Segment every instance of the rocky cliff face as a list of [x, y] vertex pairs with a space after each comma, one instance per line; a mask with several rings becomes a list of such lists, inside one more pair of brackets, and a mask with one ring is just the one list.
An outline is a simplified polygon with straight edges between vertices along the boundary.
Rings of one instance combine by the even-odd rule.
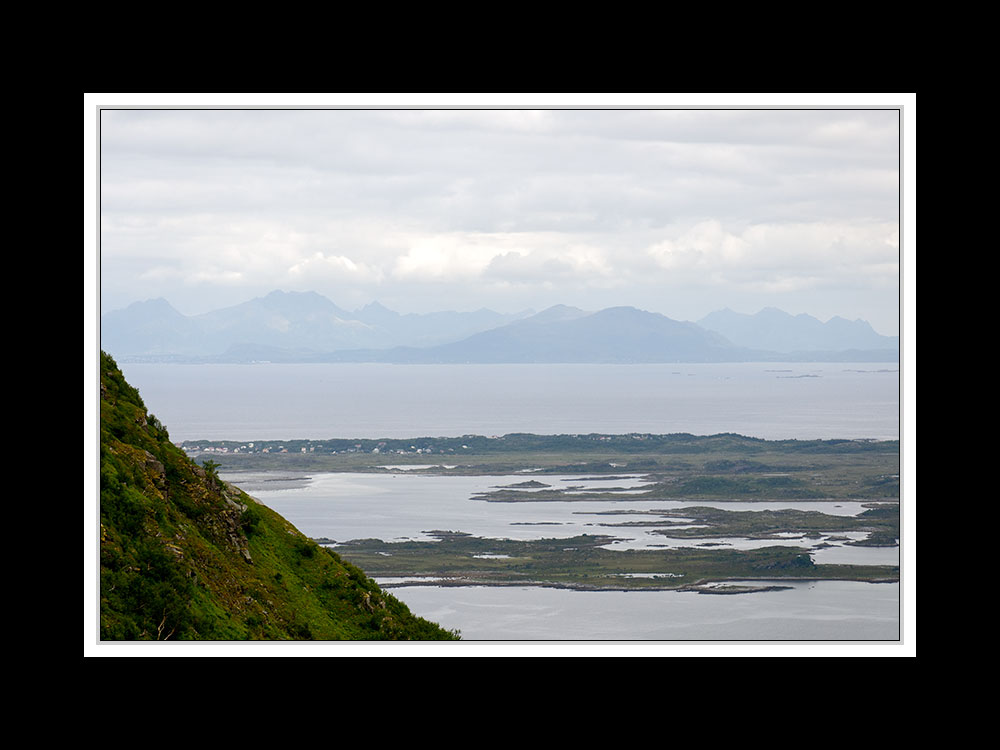
[[199, 467], [170, 442], [166, 429], [145, 407], [137, 391], [127, 383], [112, 358], [102, 354], [100, 473], [100, 611], [102, 640], [254, 639], [339, 640], [454, 639], [458, 635], [417, 617], [357, 569], [303, 535], [288, 522], [218, 476], [211, 462]]

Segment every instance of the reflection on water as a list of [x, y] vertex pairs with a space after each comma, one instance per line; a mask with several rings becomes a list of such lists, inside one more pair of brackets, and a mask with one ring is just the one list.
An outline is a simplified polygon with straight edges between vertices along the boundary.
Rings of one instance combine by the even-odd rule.
[[[169, 427], [172, 439], [253, 440], [358, 436], [411, 438], [418, 435], [624, 433], [634, 432], [711, 434], [733, 432], [766, 439], [899, 438], [899, 373], [864, 363], [748, 363], [716, 365], [444, 365], [123, 365], [126, 377]], [[724, 595], [668, 592], [598, 593], [537, 589], [406, 587], [392, 590], [419, 613], [450, 628], [460, 628], [467, 639], [792, 639], [895, 638], [898, 633], [898, 585], [824, 582], [771, 593]], [[759, 545], [746, 539], [679, 540], [648, 533], [648, 528], [606, 526], [616, 518], [596, 514], [609, 509], [645, 511], [707, 505], [729, 509], [795, 508], [856, 515], [861, 503], [767, 503], [649, 502], [633, 496], [614, 502], [491, 503], [471, 498], [496, 486], [537, 478], [554, 485], [549, 476], [526, 470], [511, 477], [416, 477], [401, 467], [395, 474], [226, 475], [310, 536], [340, 540], [373, 537], [389, 540], [427, 538], [426, 530], [449, 529], [487, 537], [521, 539], [607, 533], [623, 539], [614, 546]], [[898, 563], [898, 549], [850, 547], [842, 540], [788, 538], [778, 543], [811, 546], [816, 562]], [[601, 483], [567, 475], [557, 487], [575, 483], [599, 491]]]
[[463, 640], [516, 641], [894, 641], [899, 639], [899, 585], [831, 581], [780, 583], [788, 590], [735, 595], [701, 594], [693, 592], [584, 592], [539, 588], [407, 586], [390, 590], [415, 613], [451, 629], [460, 629]]
[[[734, 537], [675, 539], [652, 533], [656, 527], [613, 526], [629, 519], [658, 520], [649, 510], [673, 510], [696, 505], [749, 510], [796, 508], [850, 516], [864, 511], [862, 502], [813, 503], [805, 502], [730, 503], [617, 500], [494, 503], [476, 497], [500, 485], [524, 482], [523, 476], [430, 476], [403, 474], [320, 473], [313, 475], [228, 474], [223, 477], [248, 491], [311, 537], [345, 541], [369, 537], [392, 541], [433, 538], [426, 533], [435, 529], [460, 531], [483, 537], [516, 539], [563, 538], [585, 533], [615, 536], [610, 549], [687, 547], [751, 549], [782, 544], [810, 548], [817, 563], [899, 564], [899, 549], [850, 546], [846, 542], [865, 538], [862, 532], [842, 532], [810, 539], [797, 534], [764, 541]], [[459, 628], [465, 640], [510, 641], [698, 640], [781, 641], [891, 641], [899, 638], [899, 585], [827, 581], [786, 583], [788, 590], [742, 594], [700, 594], [693, 592], [584, 592], [532, 587], [452, 587], [427, 585], [428, 579], [408, 581], [386, 579], [381, 582], [416, 613], [451, 629]], [[544, 477], [544, 483], [553, 487], [594, 486], [586, 477]], [[616, 486], [627, 480], [618, 476]]]
[[[285, 517], [308, 536], [345, 542], [354, 539], [373, 538], [394, 541], [434, 538], [427, 533], [436, 530], [462, 531], [476, 536], [522, 540], [571, 537], [583, 534], [614, 536], [608, 549], [680, 548], [689, 547], [748, 549], [782, 545], [811, 549], [815, 562], [898, 565], [898, 547], [874, 548], [845, 545], [867, 536], [857, 532], [842, 532], [810, 538], [795, 533], [772, 539], [749, 539], [740, 537], [674, 538], [655, 533], [660, 518], [649, 511], [671, 511], [696, 506], [749, 511], [792, 509], [821, 512], [832, 515], [853, 516], [865, 511], [864, 503], [855, 501], [819, 502], [788, 501], [742, 502], [631, 500], [487, 502], [481, 495], [499, 487], [525, 483], [521, 476], [447, 476], [398, 473], [318, 473], [308, 477], [286, 473], [251, 472], [222, 475]], [[580, 486], [587, 490], [600, 489], [605, 478], [572, 476], [544, 476], [541, 488], [520, 488], [527, 492]], [[635, 487], [648, 484], [640, 475], [615, 476], [614, 486]], [[637, 521], [650, 521], [650, 526], [618, 525]], [[671, 528], [684, 528], [683, 523], [670, 524]]]

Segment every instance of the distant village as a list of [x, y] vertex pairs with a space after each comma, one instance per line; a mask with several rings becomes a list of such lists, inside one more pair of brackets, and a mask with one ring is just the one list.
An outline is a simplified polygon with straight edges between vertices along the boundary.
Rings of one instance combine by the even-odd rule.
[[200, 440], [183, 442], [178, 445], [189, 454], [324, 454], [328, 455], [348, 453], [389, 454], [402, 456], [413, 455], [442, 454], [510, 452], [528, 450], [571, 448], [577, 450], [589, 446], [593, 449], [613, 447], [645, 451], [664, 441], [675, 442], [679, 437], [682, 441], [692, 436], [659, 436], [646, 433], [630, 433], [625, 435], [581, 434], [543, 436], [526, 434], [493, 435], [489, 436], [469, 435], [454, 437], [395, 439], [349, 439], [265, 441], [218, 441]]
[[[298, 440], [285, 443], [272, 441], [235, 443], [230, 441], [187, 441], [177, 445], [190, 455], [209, 453], [224, 454], [319, 453], [324, 454], [361, 453], [403, 455], [453, 454], [458, 451], [471, 449], [468, 444], [448, 445], [443, 447], [410, 445], [403, 447], [396, 445], [390, 445], [388, 441], [363, 441], [343, 446], [342, 441], [307, 441]], [[494, 440], [503, 439], [497, 436], [486, 439]]]
[[604, 453], [610, 450], [634, 454], [715, 449], [744, 449], [771, 444], [789, 450], [810, 451], [822, 446], [840, 445], [840, 450], [893, 450], [899, 441], [881, 441], [865, 439], [807, 440], [771, 441], [729, 433], [706, 436], [697, 436], [685, 433], [659, 434], [646, 433], [541, 435], [524, 433], [513, 433], [500, 436], [463, 435], [459, 437], [425, 437], [402, 439], [349, 439], [343, 438], [319, 440], [306, 439], [251, 441], [188, 440], [177, 445], [189, 455], [216, 454], [305, 454], [328, 455], [358, 453], [410, 456], [434, 454], [441, 455], [516, 453], [527, 451], [564, 451]]

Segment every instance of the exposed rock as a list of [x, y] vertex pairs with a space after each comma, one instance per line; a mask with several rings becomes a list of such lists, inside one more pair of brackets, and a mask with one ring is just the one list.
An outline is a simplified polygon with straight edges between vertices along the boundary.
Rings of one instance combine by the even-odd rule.
[[145, 467], [154, 476], [154, 482], [158, 489], [163, 490], [166, 488], [167, 484], [165, 468], [163, 464], [154, 455], [147, 450], [144, 451], [145, 457]]

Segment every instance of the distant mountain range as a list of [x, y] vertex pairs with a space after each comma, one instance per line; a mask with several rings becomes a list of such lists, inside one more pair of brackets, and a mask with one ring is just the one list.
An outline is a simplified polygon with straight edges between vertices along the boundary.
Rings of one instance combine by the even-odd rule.
[[123, 358], [156, 356], [191, 357], [219, 357], [231, 350], [247, 352], [252, 348], [304, 358], [345, 349], [368, 348], [380, 349], [404, 345], [423, 347], [454, 341], [490, 328], [504, 325], [532, 313], [503, 314], [484, 309], [473, 312], [442, 312], [426, 314], [399, 314], [375, 302], [355, 312], [347, 312], [317, 292], [275, 292], [234, 306], [194, 316], [183, 316], [163, 298], [134, 303], [126, 308], [105, 314], [101, 319], [101, 348]]
[[722, 335], [738, 346], [781, 352], [791, 352], [894, 349], [898, 350], [899, 344], [898, 336], [890, 337], [877, 334], [865, 320], [850, 321], [837, 315], [825, 323], [807, 314], [792, 315], [769, 306], [754, 315], [740, 314], [727, 309], [711, 313], [699, 321], [699, 325]]
[[750, 316], [724, 310], [711, 314], [694, 324], [630, 307], [614, 307], [592, 312], [558, 304], [539, 313], [502, 314], [489, 310], [400, 315], [376, 302], [350, 313], [319, 294], [277, 291], [241, 304], [195, 316], [184, 316], [163, 299], [136, 303], [101, 317], [101, 347], [121, 361], [244, 362], [546, 363], [565, 362], [623, 363], [761, 361], [898, 361], [898, 337], [879, 336], [865, 321], [834, 318], [825, 323], [807, 315], [793, 316], [770, 307]]

